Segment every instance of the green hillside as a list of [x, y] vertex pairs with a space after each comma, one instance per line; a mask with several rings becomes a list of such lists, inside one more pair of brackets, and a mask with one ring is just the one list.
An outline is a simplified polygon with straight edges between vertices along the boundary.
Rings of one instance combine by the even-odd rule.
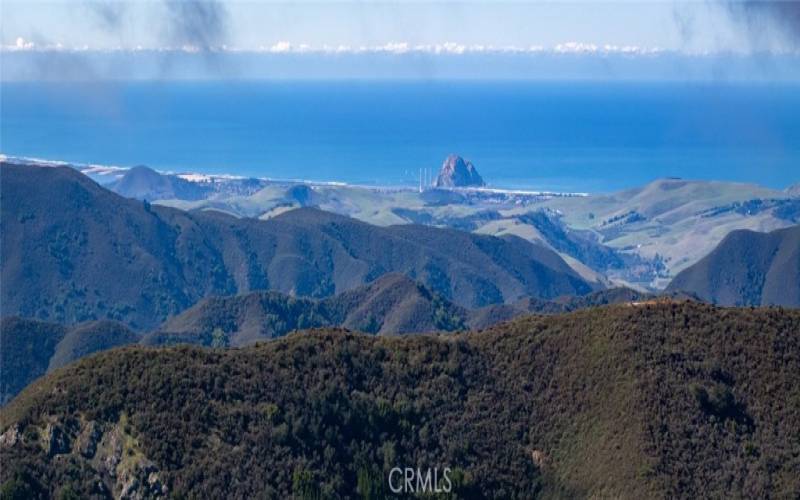
[[27, 167], [4, 163], [0, 171], [3, 249], [0, 261], [3, 286], [0, 292], [4, 314], [68, 323], [99, 319], [119, 320], [135, 330], [146, 331], [204, 298], [267, 289], [295, 296], [322, 298], [355, 288], [390, 272], [402, 273], [461, 306], [474, 307], [517, 300], [525, 296], [552, 298], [560, 295], [589, 293], [597, 287], [581, 278], [553, 251], [512, 236], [500, 238], [448, 229], [412, 225], [380, 227], [312, 208], [297, 209], [269, 220], [240, 219], [214, 211], [185, 212], [122, 197], [103, 188], [72, 168]]
[[290, 297], [276, 292], [254, 292], [242, 295], [206, 299], [167, 321], [144, 337], [143, 342], [150, 345], [163, 345], [187, 343], [209, 346], [242, 346], [282, 336], [294, 330], [324, 327], [342, 327], [371, 334], [392, 335], [464, 329], [468, 311], [453, 304], [403, 275], [389, 273], [368, 284], [323, 300]]
[[[515, 235], [547, 246], [564, 256], [580, 272], [586, 267], [619, 285], [626, 283], [660, 290], [679, 272], [695, 263], [709, 252], [731, 231], [742, 229], [769, 231], [800, 223], [800, 202], [797, 198], [798, 185], [783, 191], [745, 183], [664, 178], [636, 188], [608, 194], [596, 193], [586, 196], [528, 197], [524, 199], [488, 197], [457, 190], [402, 191], [380, 190], [354, 186], [314, 186], [313, 195], [301, 202], [288, 195], [286, 187], [268, 186], [252, 195], [223, 197], [192, 201], [162, 198], [157, 203], [184, 208], [212, 208], [243, 216], [268, 218], [288, 209], [310, 203], [324, 210], [349, 216], [373, 224], [383, 225], [413, 223], [452, 227], [492, 235]], [[594, 281], [589, 273], [585, 278]]]
[[5, 318], [0, 323], [0, 405], [4, 404], [20, 391], [33, 380], [46, 372], [51, 359], [59, 342], [64, 338], [67, 328], [57, 324], [11, 317]]
[[800, 225], [767, 233], [760, 233], [746, 230], [732, 232], [708, 255], [676, 276], [668, 287], [668, 291], [687, 291], [706, 301], [718, 304], [736, 306], [781, 305], [791, 307], [800, 307]]
[[654, 297], [625, 289], [603, 290], [579, 297], [561, 297], [552, 301], [530, 298], [508, 305], [495, 305], [473, 310], [459, 307], [404, 275], [389, 273], [370, 283], [322, 300], [293, 297], [276, 292], [253, 292], [232, 296], [207, 298], [183, 312], [170, 318], [152, 331], [141, 336], [117, 322], [107, 320], [86, 322], [67, 327], [52, 323], [10, 317], [0, 322], [0, 343], [3, 347], [2, 392], [0, 404], [4, 404], [37, 377], [92, 353], [127, 344], [140, 343], [156, 346], [191, 344], [209, 347], [239, 347], [283, 336], [295, 330], [323, 327], [342, 327], [371, 334], [384, 335], [412, 334], [486, 328], [497, 323], [531, 313], [552, 314], [600, 305], [648, 299]]
[[92, 356], [37, 381], [0, 412], [0, 477], [4, 493], [67, 497], [138, 495], [149, 497], [381, 498], [386, 492], [386, 473], [393, 467], [452, 467], [455, 496], [474, 498], [600, 498], [797, 497], [800, 484], [800, 311], [779, 309], [722, 309], [690, 302], [658, 301], [591, 309], [558, 316], [531, 316], [478, 333], [392, 337], [359, 335], [336, 329], [307, 332], [241, 349], [213, 350], [185, 347], [159, 348], [129, 347]]
[[92, 353], [139, 341], [139, 336], [119, 323], [111, 321], [99, 321], [82, 323], [71, 327], [66, 327], [56, 323], [11, 317], [0, 320], [0, 406], [5, 404], [31, 382], [46, 373]]

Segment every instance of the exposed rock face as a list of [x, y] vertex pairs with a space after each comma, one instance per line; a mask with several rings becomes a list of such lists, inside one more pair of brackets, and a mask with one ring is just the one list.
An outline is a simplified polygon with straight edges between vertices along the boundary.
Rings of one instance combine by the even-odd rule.
[[80, 469], [93, 471], [97, 479], [94, 489], [100, 498], [112, 498], [134, 500], [167, 497], [169, 489], [162, 479], [162, 473], [158, 466], [143, 454], [138, 441], [131, 433], [127, 418], [123, 415], [118, 423], [99, 422], [91, 420], [56, 417], [41, 427], [34, 427], [35, 432], [23, 433], [18, 425], [13, 425], [0, 436], [0, 448], [11, 455], [28, 456], [41, 450], [53, 463], [66, 464], [77, 464]]
[[15, 425], [16, 426], [12, 426], [1, 435], [0, 436], [0, 448], [5, 448], [12, 447], [21, 440], [21, 436], [19, 431], [19, 427]]
[[472, 163], [455, 154], [452, 154], [447, 157], [442, 166], [435, 183], [435, 187], [480, 187], [485, 186], [485, 182], [479, 174]]
[[95, 456], [99, 442], [102, 437], [102, 431], [95, 421], [88, 421], [80, 433], [77, 442], [78, 451], [84, 458], [91, 459]]
[[52, 457], [58, 455], [69, 453], [71, 447], [71, 443], [68, 434], [64, 432], [62, 428], [53, 424], [49, 424], [45, 427], [43, 439], [43, 445], [48, 456]]

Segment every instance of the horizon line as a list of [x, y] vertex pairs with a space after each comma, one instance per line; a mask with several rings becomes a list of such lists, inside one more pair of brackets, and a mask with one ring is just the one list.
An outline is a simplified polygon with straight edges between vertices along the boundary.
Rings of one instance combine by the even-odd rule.
[[721, 56], [749, 58], [756, 57], [800, 57], [800, 49], [766, 50], [693, 50], [667, 49], [656, 46], [624, 45], [576, 41], [567, 41], [548, 46], [535, 44], [525, 46], [515, 45], [465, 44], [449, 41], [439, 43], [415, 44], [405, 41], [393, 41], [375, 45], [322, 44], [296, 43], [285, 41], [279, 41], [273, 44], [253, 47], [241, 47], [225, 45], [206, 47], [191, 45], [155, 47], [138, 45], [130, 47], [125, 46], [93, 47], [88, 45], [76, 46], [66, 46], [60, 43], [51, 43], [43, 45], [18, 37], [14, 44], [0, 44], [0, 53], [81, 53], [104, 54], [176, 53], [206, 55], [233, 54], [258, 55], [420, 55], [443, 56], [478, 55], [606, 55], [632, 56], [661, 56], [710, 57]]

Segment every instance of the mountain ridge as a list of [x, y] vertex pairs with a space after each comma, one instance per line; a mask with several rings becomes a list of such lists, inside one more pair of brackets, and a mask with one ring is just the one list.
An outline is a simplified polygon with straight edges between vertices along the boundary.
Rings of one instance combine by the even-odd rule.
[[176, 176], [162, 174], [146, 166], [136, 166], [126, 170], [119, 179], [109, 184], [108, 188], [125, 197], [149, 201], [153, 201], [161, 199], [182, 199], [193, 201], [204, 199], [211, 191], [207, 186], [187, 181]]
[[389, 273], [370, 283], [325, 299], [293, 297], [273, 291], [255, 291], [232, 296], [206, 298], [146, 333], [139, 335], [117, 322], [107, 320], [91, 321], [70, 326], [8, 316], [0, 321], [0, 342], [3, 348], [0, 375], [0, 407], [34, 379], [87, 355], [111, 348], [137, 343], [153, 346], [188, 344], [210, 347], [242, 347], [284, 336], [294, 331], [312, 328], [344, 328], [376, 335], [400, 335], [485, 329], [501, 322], [532, 314], [560, 314], [578, 309], [633, 301], [652, 300], [655, 296], [625, 289], [614, 289], [594, 292], [582, 297], [560, 297], [551, 301], [529, 298], [512, 304], [494, 305], [472, 310], [457, 306], [404, 275]]
[[0, 321], [0, 397], [0, 406], [4, 405], [35, 379], [80, 358], [103, 350], [137, 342], [140, 337], [120, 323], [109, 321], [98, 321], [88, 322], [68, 327], [60, 324], [16, 317], [3, 317]]
[[[36, 381], [0, 413], [0, 478], [4, 488], [58, 494], [118, 496], [123, 490], [149, 496], [166, 495], [300, 496], [349, 497], [386, 491], [389, 468], [403, 465], [452, 467], [455, 497], [517, 498], [582, 497], [693, 497], [789, 495], [800, 490], [797, 440], [789, 439], [800, 425], [795, 407], [800, 369], [800, 311], [777, 308], [727, 309], [689, 302], [664, 301], [586, 310], [558, 316], [531, 316], [478, 333], [400, 337], [365, 336], [335, 329], [305, 332], [238, 350], [207, 350], [185, 347], [158, 348], [130, 347], [97, 354]], [[782, 360], [783, 370], [774, 370], [775, 360]]]
[[119, 197], [72, 169], [64, 167], [23, 167], [3, 163], [1, 174], [4, 246], [2, 268], [4, 313], [71, 323], [94, 319], [119, 320], [138, 330], [146, 330], [209, 295], [227, 295], [259, 289], [271, 289], [292, 295], [324, 298], [371, 281], [387, 272], [401, 272], [462, 306], [473, 307], [514, 300], [530, 295], [551, 298], [559, 295], [587, 293], [599, 287], [582, 279], [556, 253], [518, 238], [499, 238], [425, 226], [379, 227], [312, 208], [296, 209], [269, 220], [241, 219], [215, 211], [184, 211]]
[[341, 327], [378, 335], [396, 335], [465, 329], [469, 311], [455, 305], [402, 274], [388, 273], [372, 282], [324, 299], [297, 298], [270, 291], [256, 291], [234, 296], [206, 298], [179, 314], [166, 320], [163, 324], [143, 337], [144, 344], [157, 345], [180, 343], [190, 343], [211, 346], [241, 346], [282, 336], [291, 331], [319, 327]]
[[733, 306], [776, 305], [800, 307], [800, 225], [765, 233], [745, 230], [734, 231], [727, 235], [713, 251], [697, 263], [678, 274], [668, 286], [667, 291], [688, 291], [709, 302]]

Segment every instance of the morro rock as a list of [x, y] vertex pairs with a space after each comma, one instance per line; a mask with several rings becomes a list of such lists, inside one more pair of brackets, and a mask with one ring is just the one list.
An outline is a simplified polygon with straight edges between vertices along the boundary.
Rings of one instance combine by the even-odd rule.
[[485, 182], [479, 174], [472, 163], [455, 154], [451, 154], [446, 159], [443, 164], [436, 180], [434, 186], [440, 188], [463, 187], [481, 187], [485, 186]]

